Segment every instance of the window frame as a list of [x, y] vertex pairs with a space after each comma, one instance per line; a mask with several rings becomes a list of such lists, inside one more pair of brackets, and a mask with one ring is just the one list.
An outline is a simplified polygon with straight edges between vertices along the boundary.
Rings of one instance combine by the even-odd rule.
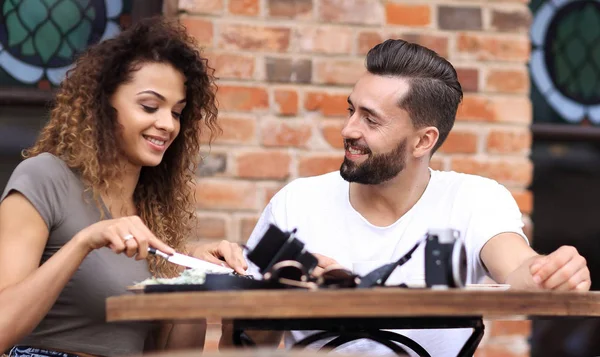
[[[56, 93], [56, 87], [49, 90], [44, 90], [37, 88], [26, 88], [20, 87], [0, 86], [0, 105], [17, 105], [48, 106], [53, 100]], [[144, 18], [160, 15], [172, 16], [176, 15], [177, 7], [176, 0], [132, 0], [132, 9], [131, 16], [132, 24]]]

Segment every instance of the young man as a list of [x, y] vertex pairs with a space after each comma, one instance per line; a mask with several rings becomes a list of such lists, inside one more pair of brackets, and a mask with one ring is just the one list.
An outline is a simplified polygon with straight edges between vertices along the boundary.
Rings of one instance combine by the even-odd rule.
[[[247, 244], [253, 248], [271, 222], [284, 231], [296, 228], [298, 238], [304, 242], [309, 251], [318, 255], [320, 268], [336, 263], [353, 270], [369, 264], [373, 267], [397, 260], [432, 228], [451, 228], [459, 231], [466, 247], [468, 262], [468, 283], [477, 283], [487, 274], [497, 282], [509, 284], [516, 289], [590, 290], [590, 276], [585, 260], [573, 247], [562, 247], [548, 256], [541, 256], [531, 249], [522, 230], [521, 213], [509, 191], [495, 181], [481, 177], [451, 172], [436, 171], [429, 168], [431, 156], [441, 146], [453, 126], [458, 106], [462, 98], [462, 91], [453, 65], [427, 48], [400, 40], [388, 40], [372, 48], [366, 58], [366, 72], [357, 82], [348, 98], [348, 118], [342, 131], [345, 144], [345, 159], [339, 171], [315, 177], [294, 180], [274, 196], [264, 211]], [[402, 331], [406, 335], [425, 347], [432, 356], [455, 356], [471, 332], [467, 329]], [[424, 279], [423, 244], [401, 269], [403, 279], [413, 283]], [[338, 348], [352, 352], [367, 352], [371, 355], [390, 353], [387, 348], [369, 341], [361, 340]], [[285, 340], [289, 343], [301, 339], [307, 332], [291, 332]], [[251, 267], [251, 272], [256, 273], [256, 267]]]

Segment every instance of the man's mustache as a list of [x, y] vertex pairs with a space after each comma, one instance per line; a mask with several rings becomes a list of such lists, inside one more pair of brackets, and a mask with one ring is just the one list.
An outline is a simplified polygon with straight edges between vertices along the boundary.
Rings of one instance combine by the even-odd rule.
[[361, 144], [359, 144], [357, 140], [353, 140], [345, 139], [344, 142], [344, 146], [347, 151], [351, 147], [360, 150], [367, 154], [368, 154], [372, 153], [368, 146]]

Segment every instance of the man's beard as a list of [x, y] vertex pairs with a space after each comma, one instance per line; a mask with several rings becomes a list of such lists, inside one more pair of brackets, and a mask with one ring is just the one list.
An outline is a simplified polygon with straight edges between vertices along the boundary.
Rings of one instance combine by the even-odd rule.
[[[340, 173], [343, 179], [349, 182], [355, 182], [361, 184], [374, 185], [383, 183], [396, 177], [405, 167], [405, 152], [407, 144], [407, 139], [403, 139], [398, 146], [389, 153], [379, 154], [368, 154], [369, 156], [363, 163], [357, 164], [347, 158], [344, 159], [340, 169]], [[346, 140], [345, 143], [346, 151], [353, 142]]]

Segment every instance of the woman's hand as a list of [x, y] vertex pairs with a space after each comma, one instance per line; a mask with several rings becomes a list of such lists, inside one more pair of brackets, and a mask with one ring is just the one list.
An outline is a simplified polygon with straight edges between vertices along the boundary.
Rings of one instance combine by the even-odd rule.
[[135, 257], [136, 260], [141, 260], [146, 258], [148, 254], [147, 250], [149, 246], [160, 250], [168, 254], [172, 254], [176, 251], [158, 239], [147, 227], [138, 216], [130, 216], [116, 219], [100, 221], [85, 228], [78, 233], [74, 238], [89, 249], [90, 251], [104, 247], [108, 247], [118, 254], [124, 253], [129, 257]]
[[248, 266], [244, 257], [242, 249], [240, 245], [223, 240], [223, 241], [196, 245], [190, 254], [194, 257], [216, 264], [230, 267], [236, 271], [237, 273], [245, 275]]

